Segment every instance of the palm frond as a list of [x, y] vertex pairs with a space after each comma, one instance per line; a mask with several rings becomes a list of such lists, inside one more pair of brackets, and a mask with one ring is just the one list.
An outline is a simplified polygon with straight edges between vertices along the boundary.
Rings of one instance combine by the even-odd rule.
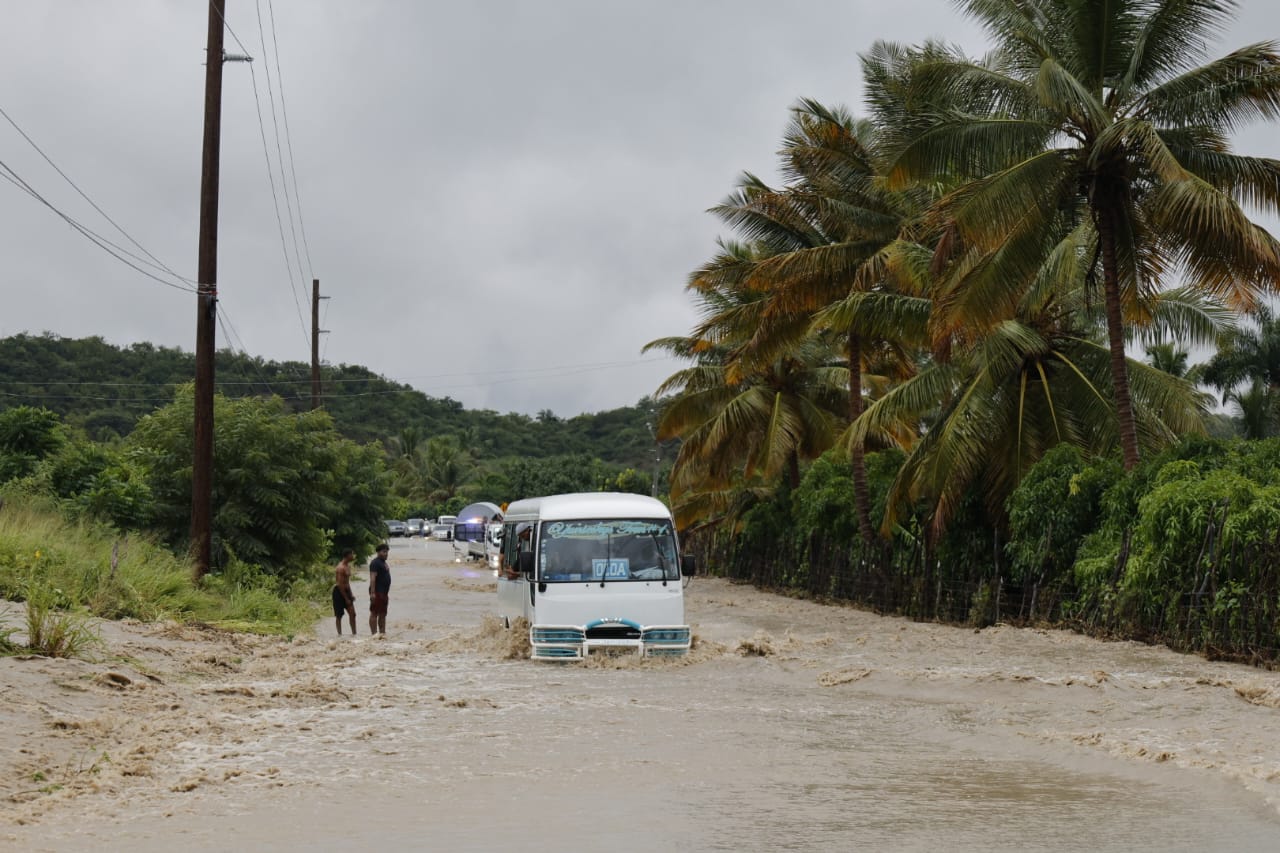
[[1275, 119], [1280, 113], [1280, 53], [1275, 42], [1262, 42], [1242, 48], [1171, 79], [1149, 90], [1136, 101], [1134, 112], [1158, 125], [1220, 127], [1230, 132], [1251, 121]]
[[1124, 102], [1130, 101], [1134, 93], [1188, 70], [1194, 57], [1210, 33], [1224, 28], [1230, 19], [1232, 4], [1213, 0], [1177, 0], [1177, 2], [1161, 2], [1149, 6], [1132, 43], [1125, 72], [1116, 85], [1117, 97]]
[[1105, 107], [1091, 90], [1087, 88], [1077, 76], [1071, 73], [1052, 57], [1046, 57], [1042, 62], [1035, 80], [1035, 90], [1041, 103], [1056, 115], [1068, 118], [1071, 124], [1082, 132], [1098, 133], [1112, 123]]
[[1195, 286], [1234, 307], [1247, 309], [1255, 305], [1263, 292], [1273, 289], [1280, 276], [1280, 245], [1268, 232], [1251, 222], [1232, 198], [1195, 176], [1183, 180], [1166, 182], [1152, 190], [1148, 205], [1153, 224], [1160, 229], [1166, 245], [1179, 255]]
[[1021, 161], [1040, 152], [1055, 130], [1052, 124], [1036, 119], [961, 117], [940, 122], [907, 145], [895, 160], [887, 176], [888, 185], [895, 189], [902, 189], [914, 183], [931, 180], [937, 176], [960, 177], [982, 177]]
[[1132, 339], [1149, 342], [1171, 338], [1191, 344], [1215, 344], [1236, 328], [1237, 313], [1220, 302], [1188, 288], [1176, 288], [1162, 292], [1147, 304], [1150, 313], [1148, 322], [1132, 329]]
[[923, 341], [926, 337], [932, 304], [928, 298], [906, 296], [891, 292], [857, 291], [815, 313], [813, 319], [814, 327], [846, 331], [855, 330], [864, 337], [898, 340]]

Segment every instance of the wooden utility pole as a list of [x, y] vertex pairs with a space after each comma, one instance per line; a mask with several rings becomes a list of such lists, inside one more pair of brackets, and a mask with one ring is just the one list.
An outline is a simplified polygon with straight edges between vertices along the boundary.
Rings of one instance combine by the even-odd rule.
[[225, 0], [210, 0], [206, 57], [205, 101], [198, 257], [197, 328], [195, 358], [194, 435], [192, 480], [191, 549], [197, 579], [206, 574], [210, 567], [213, 440], [213, 411], [217, 260], [217, 236], [219, 189], [220, 136]]
[[311, 363], [311, 379], [312, 393], [311, 410], [320, 409], [321, 389], [319, 350], [319, 336], [324, 330], [319, 329], [319, 303], [322, 298], [319, 289], [319, 279], [313, 279], [312, 310]]

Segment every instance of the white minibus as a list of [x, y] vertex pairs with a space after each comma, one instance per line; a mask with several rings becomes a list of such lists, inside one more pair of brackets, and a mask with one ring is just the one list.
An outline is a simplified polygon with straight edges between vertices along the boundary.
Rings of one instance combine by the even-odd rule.
[[690, 630], [684, 618], [683, 583], [696, 570], [692, 555], [680, 556], [675, 527], [668, 507], [652, 497], [619, 493], [579, 493], [524, 499], [509, 504], [504, 515], [497, 585], [500, 612], [508, 624], [520, 616], [528, 620], [534, 659], [581, 659], [595, 650], [633, 650], [643, 656], [683, 654], [690, 648]]

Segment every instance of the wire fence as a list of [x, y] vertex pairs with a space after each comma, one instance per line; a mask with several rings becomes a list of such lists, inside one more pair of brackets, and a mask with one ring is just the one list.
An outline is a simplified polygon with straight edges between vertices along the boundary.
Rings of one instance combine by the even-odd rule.
[[1121, 583], [1125, 558], [1123, 549], [1113, 578], [1100, 589], [1081, 590], [1071, 578], [1035, 578], [1016, 582], [1002, 565], [997, 543], [983, 559], [941, 559], [921, 545], [864, 547], [860, 541], [842, 541], [817, 532], [802, 538], [780, 537], [764, 543], [747, 536], [726, 536], [705, 530], [687, 535], [685, 545], [709, 574], [771, 590], [798, 592], [818, 600], [851, 603], [880, 613], [982, 628], [994, 624], [1056, 626], [1104, 638], [1134, 640], [1267, 668], [1280, 668], [1280, 543], [1245, 548], [1205, 566], [1194, 587], [1139, 595]]

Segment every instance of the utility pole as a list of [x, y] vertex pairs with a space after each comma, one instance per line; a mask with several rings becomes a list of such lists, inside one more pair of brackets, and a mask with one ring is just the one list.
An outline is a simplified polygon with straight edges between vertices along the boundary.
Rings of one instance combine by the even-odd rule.
[[197, 578], [204, 576], [210, 569], [211, 515], [213, 442], [213, 402], [215, 337], [221, 105], [225, 0], [210, 0], [207, 39], [203, 152], [202, 160], [198, 260], [198, 299], [194, 404], [194, 435], [192, 485], [191, 548]]
[[656, 431], [652, 421], [648, 421], [646, 424], [655, 443], [655, 464], [654, 473], [651, 485], [651, 496], [657, 498], [657, 493], [661, 462], [661, 445], [656, 435]]
[[313, 279], [312, 310], [311, 363], [311, 375], [312, 395], [311, 410], [320, 408], [321, 388], [319, 351], [319, 336], [326, 331], [319, 328], [319, 303], [322, 298], [329, 298], [320, 296], [319, 279]]
[[225, 0], [210, 0], [207, 38], [203, 151], [202, 158], [198, 255], [197, 318], [195, 367], [192, 492], [190, 540], [197, 578], [204, 576], [210, 569], [211, 548], [214, 364], [217, 291], [217, 237], [219, 192], [220, 136], [223, 61], [253, 61], [247, 56], [229, 56], [224, 52]]

